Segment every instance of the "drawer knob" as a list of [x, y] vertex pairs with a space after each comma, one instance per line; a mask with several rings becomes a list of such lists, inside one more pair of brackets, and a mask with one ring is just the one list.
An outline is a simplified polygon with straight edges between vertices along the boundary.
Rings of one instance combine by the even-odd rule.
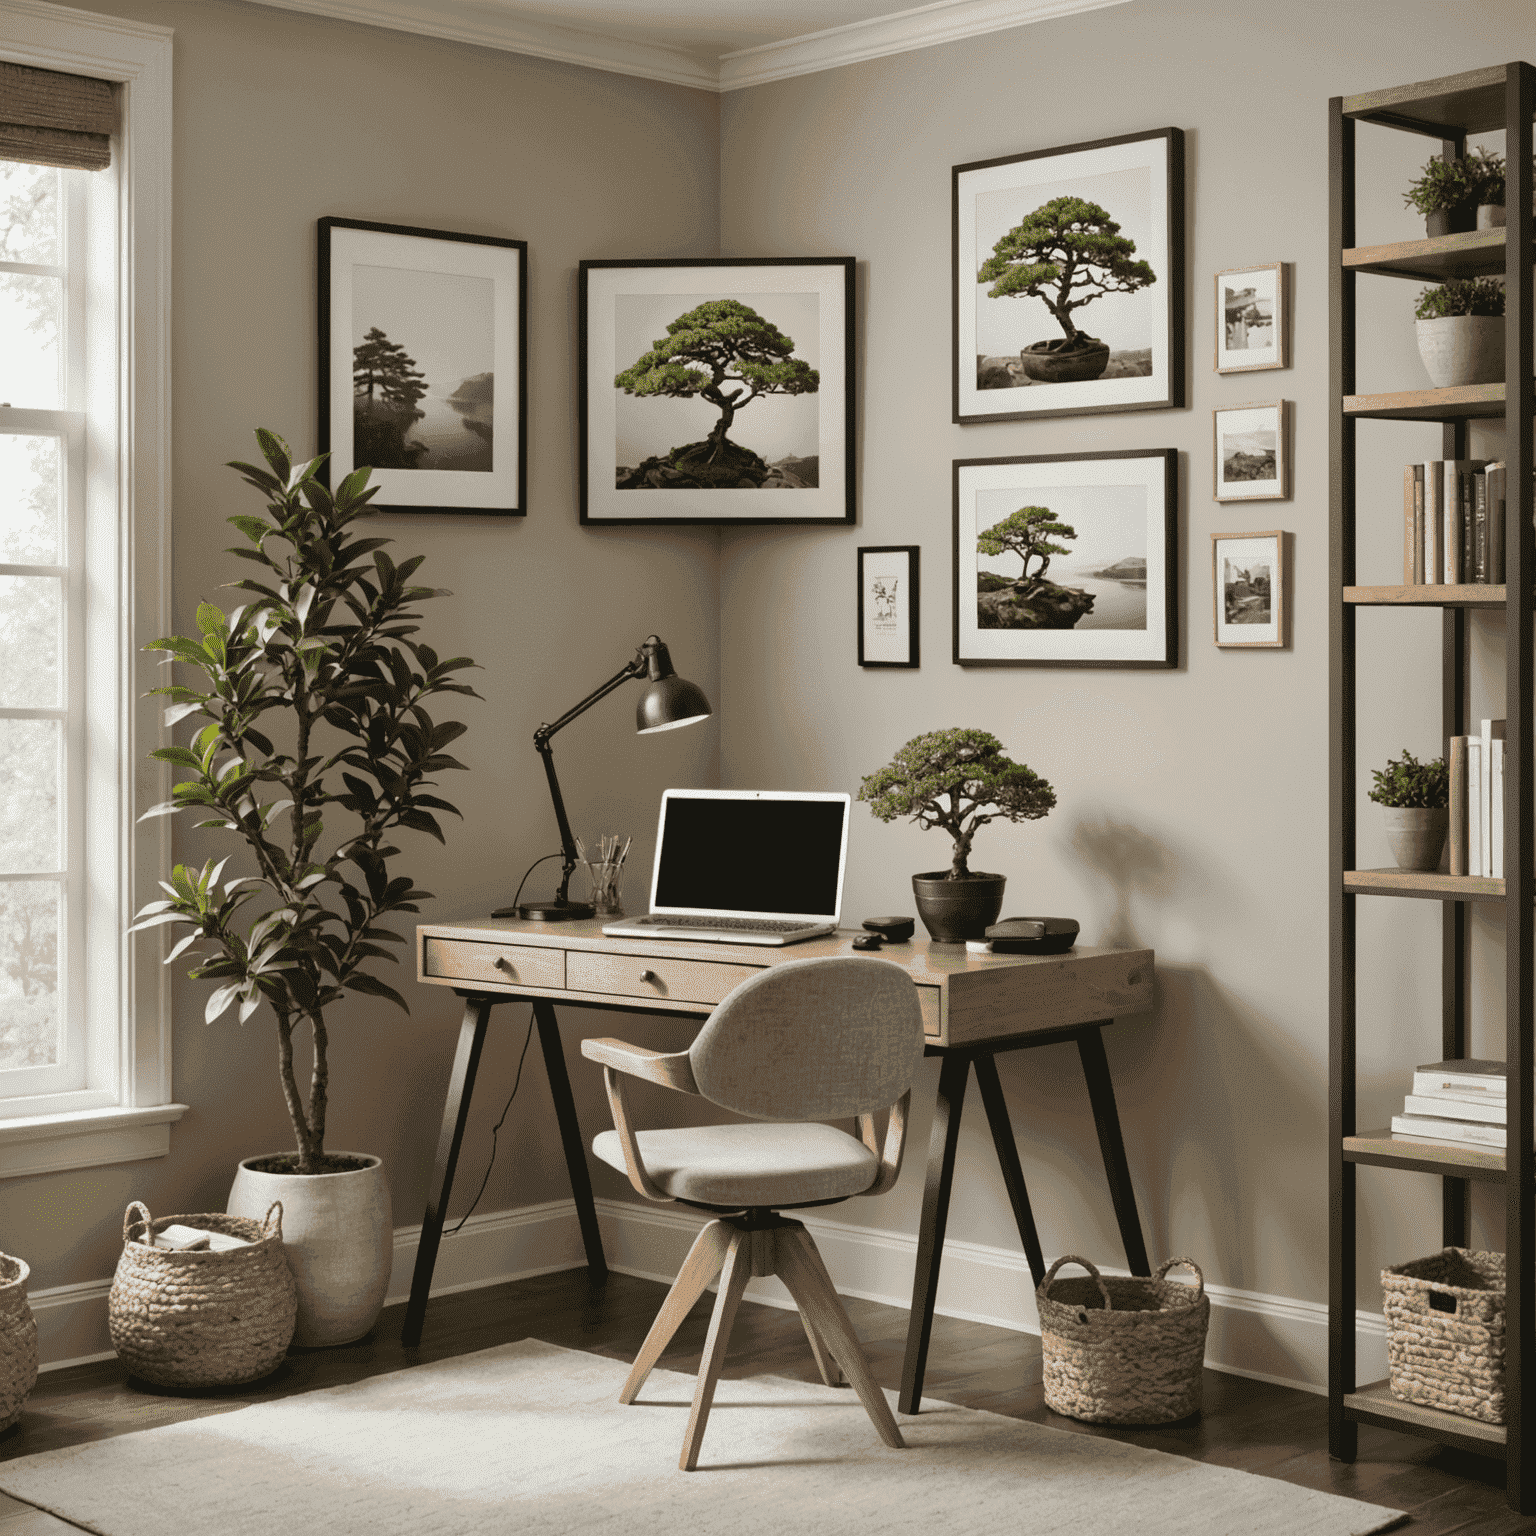
[[497, 956], [493, 963], [496, 969], [504, 971], [512, 979], [516, 979], [516, 973], [515, 968], [511, 961], [504, 956]]
[[656, 974], [651, 969], [643, 969], [640, 973], [639, 979], [643, 982], [648, 983], [654, 983], [657, 979]]

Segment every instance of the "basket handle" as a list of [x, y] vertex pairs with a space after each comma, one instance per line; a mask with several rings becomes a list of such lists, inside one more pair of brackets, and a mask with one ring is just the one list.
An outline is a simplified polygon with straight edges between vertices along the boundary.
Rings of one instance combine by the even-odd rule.
[[1160, 1281], [1164, 1279], [1170, 1269], [1181, 1265], [1193, 1270], [1197, 1281], [1193, 1301], [1198, 1302], [1204, 1294], [1204, 1277], [1199, 1265], [1187, 1256], [1167, 1259], [1155, 1272], [1154, 1278]]
[[1109, 1292], [1098, 1270], [1090, 1260], [1074, 1255], [1063, 1255], [1053, 1262], [1041, 1283], [1040, 1293], [1049, 1299], [1049, 1288], [1061, 1266], [1068, 1263], [1074, 1263], [1086, 1269], [1095, 1281], [1103, 1298], [1105, 1311], [1113, 1310]]
[[283, 1207], [281, 1201], [274, 1201], [270, 1205], [262, 1224], [262, 1233], [264, 1238], [270, 1238], [275, 1235], [280, 1241], [282, 1232]]
[[134, 1211], [142, 1213], [140, 1218], [145, 1228], [145, 1236], [151, 1238], [151, 1246], [153, 1246], [150, 1229], [153, 1219], [149, 1209], [141, 1202], [135, 1201], [130, 1203], [125, 1211], [123, 1227], [123, 1240], [125, 1244], [130, 1240], [129, 1233], [134, 1221]]

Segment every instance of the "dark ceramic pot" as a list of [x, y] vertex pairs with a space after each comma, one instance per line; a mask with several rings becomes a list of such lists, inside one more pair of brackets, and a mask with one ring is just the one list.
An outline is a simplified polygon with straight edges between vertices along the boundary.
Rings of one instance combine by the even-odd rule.
[[1476, 228], [1477, 212], [1475, 205], [1465, 205], [1452, 210], [1439, 210], [1426, 216], [1426, 232], [1428, 237], [1433, 238], [1453, 233], [1470, 232]]
[[1006, 877], [997, 874], [975, 873], [964, 879], [948, 880], [944, 870], [912, 876], [912, 884], [919, 915], [934, 942], [956, 944], [983, 939], [986, 928], [996, 922], [1001, 909]]
[[1108, 344], [1081, 333], [1072, 341], [1062, 338], [1034, 344], [1022, 350], [1020, 356], [1023, 370], [1030, 378], [1043, 383], [1056, 383], [1094, 380], [1101, 376], [1108, 364], [1110, 351]]

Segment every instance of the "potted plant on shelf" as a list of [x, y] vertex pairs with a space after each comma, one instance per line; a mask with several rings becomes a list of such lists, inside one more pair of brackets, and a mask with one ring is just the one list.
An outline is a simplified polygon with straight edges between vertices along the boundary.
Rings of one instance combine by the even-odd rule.
[[1433, 158], [1424, 165], [1418, 178], [1410, 183], [1403, 195], [1404, 203], [1418, 211], [1426, 219], [1426, 234], [1431, 237], [1470, 231], [1475, 227], [1478, 187], [1477, 172], [1468, 160], [1457, 158], [1445, 159]]
[[1005, 876], [971, 871], [968, 862], [975, 831], [997, 818], [1015, 822], [1042, 818], [1057, 804], [1053, 787], [1030, 768], [1006, 758], [999, 740], [988, 732], [974, 729], [951, 729], [923, 734], [905, 743], [887, 766], [862, 780], [857, 799], [868, 802], [873, 816], [888, 822], [907, 815], [922, 828], [942, 828], [954, 839], [951, 868], [912, 876], [914, 895], [920, 916], [935, 942], [958, 943], [980, 938], [1001, 912]]
[[[241, 1023], [266, 1004], [276, 1021], [281, 1084], [298, 1150], [244, 1160], [227, 1205], [231, 1214], [261, 1217], [274, 1199], [282, 1201], [284, 1236], [300, 1297], [296, 1344], [340, 1344], [367, 1334], [383, 1302], [393, 1252], [389, 1191], [377, 1156], [326, 1150], [328, 1013], [349, 993], [408, 1005], [374, 970], [404, 938], [382, 925], [431, 894], [391, 871], [401, 828], [443, 838], [436, 813], [458, 811], [426, 790], [437, 773], [463, 767], [445, 750], [466, 728], [427, 713], [434, 694], [476, 695], [452, 676], [473, 662], [441, 658], [417, 638], [415, 604], [442, 592], [410, 582], [423, 556], [396, 565], [382, 551], [386, 538], [361, 536], [353, 525], [374, 495], [367, 468], [354, 471], [331, 494], [318, 477], [323, 458], [296, 465], [280, 437], [256, 432], [267, 466], [232, 464], [267, 500], [265, 515], [228, 518], [249, 543], [230, 552], [262, 569], [234, 585], [253, 597], [227, 614], [206, 601], [197, 608], [198, 637], [170, 636], [148, 645], [195, 672], [197, 687], [166, 685], [166, 724], [204, 719], [189, 746], [162, 747], [150, 755], [189, 773], [150, 815], [193, 812], [199, 827], [234, 834], [255, 871], [223, 881], [227, 859], [173, 869], [164, 900], [145, 906], [134, 927], [187, 923], [192, 928], [170, 952], [197, 961], [189, 975], [218, 982], [204, 1009], [209, 1024], [236, 1005]], [[306, 1095], [294, 1074], [294, 1038], [308, 1027], [314, 1062]]]
[[1449, 772], [1444, 758], [1422, 764], [1405, 749], [1399, 759], [1389, 759], [1385, 768], [1371, 771], [1374, 784], [1368, 798], [1384, 807], [1388, 842], [1400, 869], [1416, 871], [1437, 870], [1447, 835], [1449, 815]]
[[1475, 227], [1480, 230], [1505, 226], [1505, 207], [1506, 177], [1504, 157], [1496, 152], [1480, 147], [1467, 159], [1474, 187]]
[[1505, 338], [1505, 290], [1501, 279], [1486, 276], [1453, 279], [1422, 291], [1415, 309], [1418, 350], [1433, 384], [1439, 388], [1504, 381]]

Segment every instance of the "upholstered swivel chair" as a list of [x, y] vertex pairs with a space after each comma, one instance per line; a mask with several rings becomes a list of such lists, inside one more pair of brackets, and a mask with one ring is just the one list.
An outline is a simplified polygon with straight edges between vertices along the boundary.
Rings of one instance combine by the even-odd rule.
[[[619, 1401], [631, 1404], [688, 1312], [718, 1274], [721, 1278], [678, 1466], [694, 1470], [737, 1307], [749, 1277], [778, 1274], [794, 1298], [823, 1381], [837, 1385], [840, 1365], [887, 1446], [905, 1445], [888, 1404], [872, 1378], [855, 1335], [813, 1241], [802, 1223], [777, 1213], [882, 1192], [892, 1187], [900, 1170], [911, 1084], [923, 1048], [920, 1010], [911, 977], [891, 962], [852, 956], [782, 962], [739, 983], [712, 1013], [689, 1050], [665, 1055], [608, 1038], [582, 1041], [583, 1055], [602, 1064], [615, 1129], [597, 1136], [592, 1149], [649, 1200], [685, 1204], [717, 1213], [698, 1236], [625, 1381]], [[703, 1097], [752, 1121], [682, 1129], [634, 1130], [625, 1089], [626, 1075]], [[831, 1125], [809, 1122], [857, 1118], [859, 1138]], [[883, 1146], [877, 1134], [876, 1114], [889, 1110]]]

